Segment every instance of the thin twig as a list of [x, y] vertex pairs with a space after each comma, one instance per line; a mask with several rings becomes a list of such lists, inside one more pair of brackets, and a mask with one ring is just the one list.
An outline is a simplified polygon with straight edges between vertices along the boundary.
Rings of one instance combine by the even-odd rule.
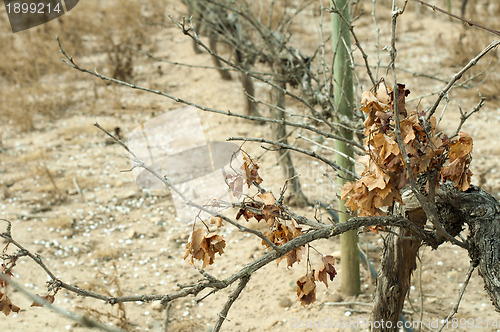
[[470, 26], [474, 26], [489, 32], [498, 36], [500, 36], [500, 31], [495, 30], [484, 26], [482, 25], [463, 18], [459, 16], [453, 14], [447, 11], [435, 6], [429, 4], [421, 0], [412, 0], [418, 2], [420, 2], [419, 3], [432, 9], [435, 11], [440, 12], [453, 18], [461, 21], [466, 24]]
[[[169, 60], [161, 57], [156, 56], [149, 52], [144, 51], [140, 49], [135, 48], [125, 44], [125, 47], [131, 50], [141, 54], [155, 61], [160, 62], [171, 64], [176, 66], [180, 66], [192, 68], [205, 69], [221, 71], [229, 71], [238, 72], [238, 70], [234, 68], [223, 67], [209, 66], [192, 64], [174, 61]], [[267, 72], [253, 72], [257, 74], [265, 76], [275, 76], [278, 74]]]
[[56, 313], [76, 322], [84, 327], [93, 328], [97, 328], [104, 331], [115, 332], [124, 332], [125, 330], [118, 329], [105, 325], [86, 316], [78, 315], [67, 310], [59, 307], [53, 304], [46, 301], [39, 296], [29, 291], [18, 283], [10, 278], [9, 276], [1, 272], [0, 273], [0, 277], [3, 281], [8, 283], [8, 286], [13, 288], [20, 292], [31, 300], [48, 308]]
[[338, 165], [334, 162], [329, 160], [313, 151], [307, 150], [300, 148], [287, 144], [271, 140], [261, 138], [239, 137], [230, 137], [226, 140], [231, 141], [243, 141], [258, 142], [270, 144], [277, 146], [284, 149], [292, 150], [308, 155], [321, 161], [328, 165], [336, 171], [343, 172], [350, 175], [354, 179], [360, 179], [359, 175], [356, 174]]
[[459, 109], [461, 114], [460, 121], [460, 122], [456, 130], [456, 132], [449, 138], [451, 139], [457, 136], [461, 129], [464, 123], [475, 113], [476, 113], [484, 106], [486, 97], [485, 99], [479, 92], [480, 100], [480, 101], [476, 106], [471, 112], [467, 113], [464, 112], [461, 107]]
[[441, 101], [454, 85], [462, 76], [463, 74], [475, 65], [476, 65], [478, 61], [490, 51], [500, 45], [500, 41], [493, 41], [484, 49], [476, 56], [467, 63], [460, 71], [456, 73], [447, 85], [440, 91], [437, 99], [433, 105], [427, 110], [427, 120], [429, 120], [436, 110]]
[[371, 13], [376, 33], [376, 42], [375, 46], [377, 51], [377, 63], [375, 71], [375, 77], [378, 78], [380, 66], [381, 66], [380, 53], [380, 46], [379, 48], [380, 42], [380, 29], [378, 26], [375, 13], [376, 5], [376, 0], [372, 0], [372, 9]]
[[447, 326], [449, 321], [457, 312], [463, 296], [468, 285], [473, 272], [475, 268], [474, 264], [475, 263], [471, 262], [469, 268], [462, 286], [459, 292], [459, 296], [458, 297], [457, 302], [450, 313], [445, 319], [443, 324], [440, 328], [438, 332], [440, 332]]
[[365, 65], [367, 73], [372, 83], [372, 85], [376, 85], [377, 81], [372, 74], [370, 66], [368, 62], [368, 56], [361, 45], [359, 40], [354, 30], [354, 26], [348, 22], [344, 16], [343, 16], [341, 11], [337, 8], [335, 0], [330, 3], [334, 6], [331, 8], [327, 9], [328, 12], [337, 14], [342, 20], [350, 32], [354, 39], [356, 47], [357, 47], [362, 55]]
[[312, 144], [316, 145], [321, 148], [327, 150], [334, 152], [337, 154], [341, 155], [345, 158], [349, 160], [358, 165], [363, 167], [364, 165], [358, 162], [357, 160], [338, 150], [333, 148], [319, 143], [314, 140], [304, 136], [300, 134], [298, 134], [297, 137], [299, 139], [303, 139], [311, 143]]
[[168, 302], [165, 308], [164, 318], [163, 327], [163, 332], [168, 332], [169, 314], [169, 310], [173, 302], [171, 301], [169, 302]]
[[8, 223], [5, 233], [0, 233], [0, 237], [4, 238], [6, 241], [11, 243], [19, 249], [19, 251], [16, 255], [17, 257], [28, 256], [43, 269], [52, 280], [52, 281], [56, 281], [57, 279], [50, 269], [46, 266], [42, 259], [40, 255], [36, 254], [33, 254], [25, 248], [12, 237], [11, 230], [11, 222], [6, 219], [0, 219]]
[[236, 289], [230, 294], [228, 299], [224, 306], [218, 315], [218, 318], [216, 322], [212, 331], [215, 332], [219, 332], [223, 322], [227, 319], [227, 315], [232, 305], [236, 300], [238, 298], [242, 291], [245, 287], [250, 279], [250, 275], [248, 275], [241, 278]]
[[66, 59], [62, 59], [62, 61], [71, 67], [77, 70], [99, 78], [102, 80], [108, 81], [134, 89], [148, 92], [162, 96], [186, 105], [192, 106], [203, 111], [236, 117], [258, 122], [264, 122], [284, 124], [290, 126], [306, 129], [317, 133], [325, 137], [338, 140], [363, 150], [363, 146], [353, 140], [349, 140], [337, 135], [332, 134], [328, 132], [317, 129], [315, 126], [278, 119], [274, 119], [265, 117], [245, 115], [229, 111], [225, 111], [200, 105], [174, 96], [161, 91], [140, 86], [127, 82], [116, 79], [100, 74], [96, 71], [91, 71], [76, 64], [72, 57], [67, 54], [63, 48], [58, 36], [56, 38], [58, 42], [60, 51]]

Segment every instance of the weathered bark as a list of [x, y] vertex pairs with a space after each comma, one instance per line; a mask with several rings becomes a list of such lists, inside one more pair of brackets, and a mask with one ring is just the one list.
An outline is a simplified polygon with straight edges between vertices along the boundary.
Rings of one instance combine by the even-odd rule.
[[479, 268], [479, 273], [482, 277], [485, 283], [485, 288], [489, 295], [493, 304], [498, 312], [500, 312], [500, 204], [494, 197], [477, 187], [473, 186], [466, 192], [462, 193], [455, 190], [445, 196], [447, 203], [460, 213], [459, 218], [469, 225], [469, 236], [468, 234], [469, 247], [468, 252], [472, 260]]
[[[377, 286], [374, 301], [374, 306], [371, 318], [371, 322], [391, 322], [379, 326], [374, 323], [372, 331], [397, 331], [396, 325], [400, 318], [405, 298], [410, 286], [411, 276], [412, 272], [416, 269], [416, 260], [417, 254], [422, 242], [414, 232], [408, 229], [399, 228], [393, 230], [397, 235], [389, 233], [386, 237], [384, 243], [384, 251], [381, 261], [381, 265], [377, 280]], [[400, 206], [397, 215], [405, 216], [416, 225], [422, 229], [426, 221], [425, 215], [421, 209], [413, 209], [416, 207], [410, 202], [406, 202], [407, 204]], [[407, 239], [409, 236], [416, 239]], [[395, 328], [388, 328], [391, 326]]]
[[[442, 186], [436, 195], [436, 199], [440, 218], [443, 226], [451, 235], [455, 236], [462, 230], [465, 225], [469, 225], [468, 245], [469, 255], [476, 266], [479, 266], [479, 272], [485, 283], [485, 287], [496, 310], [500, 312], [500, 204], [494, 197], [477, 187], [473, 186], [465, 192], [461, 192], [450, 186]], [[404, 300], [408, 292], [412, 273], [415, 269], [418, 250], [423, 243], [422, 239], [407, 239], [403, 237], [412, 237], [416, 238], [416, 234], [407, 229], [398, 228], [391, 230], [400, 236], [392, 234], [387, 235], [377, 283], [371, 322], [386, 322], [383, 326], [378, 324], [372, 326], [372, 331], [397, 331], [396, 327], [403, 308]], [[403, 195], [404, 205], [396, 208], [395, 214], [406, 217], [421, 229], [426, 221], [425, 214], [412, 194]], [[445, 241], [441, 238], [434, 233], [429, 233], [433, 238], [425, 240], [426, 244], [435, 248]]]

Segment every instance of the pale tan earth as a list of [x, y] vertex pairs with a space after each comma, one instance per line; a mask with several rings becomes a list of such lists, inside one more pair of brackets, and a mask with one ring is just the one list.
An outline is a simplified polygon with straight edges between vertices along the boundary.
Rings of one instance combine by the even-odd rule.
[[[195, 283], [202, 276], [181, 256], [192, 228], [175, 221], [175, 212], [169, 192], [140, 191], [132, 176], [126, 152], [116, 144], [107, 144], [105, 135], [92, 125], [96, 122], [111, 131], [119, 125], [124, 136], [154, 116], [182, 106], [168, 99], [118, 86], [102, 84], [99, 80], [61, 64], [60, 74], [45, 77], [39, 84], [67, 91], [68, 105], [53, 118], [34, 112], [34, 130], [22, 131], [10, 118], [2, 116], [0, 127], [0, 217], [12, 221], [13, 237], [32, 252], [40, 254], [49, 268], [63, 281], [97, 292], [111, 295], [166, 294], [178, 291], [177, 284]], [[342, 269], [328, 288], [318, 283], [316, 303], [306, 307], [301, 306], [296, 297], [296, 280], [306, 273], [306, 263], [302, 262], [290, 268], [272, 263], [255, 273], [223, 324], [222, 331], [254, 331], [365, 330], [361, 324], [358, 328], [335, 328], [336, 323], [369, 318], [374, 285], [365, 266], [361, 268], [362, 294], [356, 298], [341, 296], [340, 283]], [[464, 63], [454, 63], [461, 25], [424, 8], [418, 17], [412, 4], [400, 19], [398, 26], [398, 67], [448, 80]], [[437, 250], [423, 249], [406, 306], [408, 320], [419, 320], [422, 307], [424, 322], [435, 322], [446, 317], [453, 308], [469, 264], [467, 253], [456, 246], [444, 245]], [[154, 62], [139, 55], [136, 60], [134, 82], [204, 105], [234, 112], [245, 112], [239, 80], [223, 81], [215, 71]], [[498, 159], [500, 151], [500, 101], [487, 83], [479, 87], [490, 91], [486, 105], [464, 125], [463, 130], [474, 138], [473, 181], [497, 197], [500, 190]], [[209, 331], [234, 285], [198, 302], [192, 297], [175, 300], [170, 308], [168, 331]], [[0, 315], [0, 331], [85, 331], [73, 322], [44, 308], [30, 308], [31, 301], [8, 287], [7, 294], [21, 309], [20, 314]], [[223, 279], [265, 253], [261, 240], [225, 224], [221, 231], [227, 242], [226, 252], [205, 270]], [[475, 331], [499, 331], [492, 324], [500, 320], [483, 288], [483, 281], [475, 271], [455, 317], [475, 324]], [[183, 63], [211, 66], [211, 58], [206, 54], [195, 54], [188, 39], [166, 18], [166, 28], [155, 30], [152, 40], [156, 55]], [[269, 126], [209, 113], [198, 112], [208, 141], [223, 141], [230, 136], [271, 137]], [[335, 188], [322, 173], [329, 170], [310, 158], [294, 154], [294, 159], [307, 195], [328, 202], [335, 198]], [[76, 313], [98, 316], [102, 322], [117, 324], [118, 308], [62, 290], [56, 296], [55, 305]], [[126, 303], [125, 309], [130, 331], [160, 331], [165, 315], [159, 303]], [[284, 181], [274, 155], [261, 149], [259, 145], [246, 143], [245, 149], [260, 160], [263, 186], [277, 193]], [[459, 121], [458, 105], [469, 112], [479, 101], [475, 88], [470, 90], [456, 89], [440, 126], [446, 132], [453, 133]], [[34, 293], [45, 294], [46, 274], [30, 260], [22, 258], [14, 269], [14, 279]], [[310, 51], [319, 41], [319, 16], [315, 16], [319, 6], [315, 1], [315, 9], [307, 9], [292, 28], [302, 41], [299, 46]], [[370, 14], [372, 1], [364, 1], [365, 14], [355, 23], [357, 34], [372, 62], [376, 63], [375, 35]], [[445, 83], [400, 72], [397, 78], [411, 90], [410, 99], [442, 89]], [[383, 49], [390, 41], [388, 1], [379, 5], [378, 23], [381, 30], [380, 40], [381, 64], [388, 65], [388, 54]], [[381, 235], [360, 233], [360, 242], [376, 268], [381, 254]], [[75, 57], [76, 62], [88, 68], [101, 70], [108, 60], [96, 48], [96, 56]], [[319, 241], [313, 245], [319, 251], [339, 258], [338, 239]], [[71, 29], [72, 15], [88, 10], [91, 0], [80, 2], [74, 10], [65, 16], [64, 29]], [[185, 12], [183, 5], [168, 0], [164, 10], [178, 20]], [[51, 57], [61, 58], [55, 40], [51, 39], [46, 46]], [[478, 29], [477, 34], [484, 48], [494, 37]], [[257, 83], [257, 96], [266, 100], [269, 94], [263, 83]], [[421, 99], [419, 108], [424, 110], [436, 99], [432, 96]], [[371, 87], [363, 74], [358, 93]], [[0, 27], [3, 34], [12, 33], [4, 18]], [[314, 210], [305, 208], [296, 211], [313, 218]], [[40, 27], [16, 35], [29, 34], [34, 39]], [[92, 44], [94, 35], [84, 37], [83, 46]], [[331, 305], [340, 301], [357, 302], [362, 304]], [[459, 323], [458, 327], [444, 330], [471, 330]], [[329, 18], [325, 15], [324, 30], [328, 34]], [[289, 101], [290, 108], [301, 112], [296, 103]], [[331, 329], [318, 327], [318, 323], [334, 325]], [[105, 31], [106, 20], [96, 20], [93, 24], [102, 24]], [[356, 61], [362, 64], [359, 52], [355, 52]], [[416, 108], [419, 97], [409, 105]], [[57, 24], [51, 21], [51, 27], [57, 32]], [[316, 253], [311, 253], [311, 260], [318, 260]], [[332, 140], [322, 143], [333, 147]], [[53, 178], [55, 185], [49, 179], [47, 169]], [[12, 97], [4, 95], [5, 104]], [[251, 223], [257, 230], [263, 226]], [[70, 54], [79, 52], [68, 48]], [[305, 131], [301, 134], [315, 138]], [[301, 146], [310, 146], [301, 140]]]

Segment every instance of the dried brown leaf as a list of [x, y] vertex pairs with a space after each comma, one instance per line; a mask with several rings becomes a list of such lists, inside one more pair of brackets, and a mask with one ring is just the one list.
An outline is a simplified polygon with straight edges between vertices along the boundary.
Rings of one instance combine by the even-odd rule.
[[263, 179], [259, 176], [258, 171], [259, 167], [248, 155], [244, 154], [243, 156], [244, 160], [244, 164], [240, 167], [244, 170], [245, 174], [245, 179], [248, 187], [249, 189], [254, 181], [258, 184], [262, 183]]
[[328, 256], [323, 256], [322, 259], [320, 266], [318, 270], [313, 270], [313, 273], [315, 280], [322, 282], [328, 287], [328, 277], [332, 282], [337, 273], [334, 267], [335, 262], [335, 258], [333, 256], [327, 255]]
[[300, 301], [303, 306], [311, 304], [316, 301], [316, 293], [315, 295], [316, 285], [313, 278], [311, 274], [300, 277], [296, 282], [297, 286], [297, 295]]
[[266, 192], [264, 193], [260, 193], [256, 196], [266, 205], [274, 205], [275, 203], [275, 199], [272, 193], [270, 192]]
[[[54, 302], [55, 298], [55, 296], [51, 294], [46, 294], [48, 295], [41, 296], [37, 294], [40, 297], [47, 302], [51, 304]], [[43, 307], [43, 304], [40, 303], [36, 301], [34, 301], [31, 305], [31, 307]]]
[[460, 131], [458, 139], [450, 144], [449, 157], [452, 162], [457, 159], [464, 158], [472, 152], [473, 146], [473, 142], [471, 136], [465, 133], [461, 132]]
[[5, 294], [1, 292], [0, 293], [0, 311], [1, 311], [7, 316], [9, 315], [11, 311], [18, 313], [20, 310], [20, 308], [12, 303], [9, 297]]
[[242, 196], [243, 192], [243, 176], [239, 174], [227, 174], [226, 177], [226, 181], [233, 196], [239, 199]]

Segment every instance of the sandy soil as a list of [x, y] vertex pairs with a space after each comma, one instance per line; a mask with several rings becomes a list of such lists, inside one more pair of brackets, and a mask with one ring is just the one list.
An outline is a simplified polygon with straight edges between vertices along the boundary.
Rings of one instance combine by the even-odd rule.
[[[68, 67], [62, 78], [47, 77], [47, 84], [73, 84], [76, 99], [59, 118], [52, 120], [42, 115], [35, 116], [35, 131], [22, 132], [8, 121], [1, 121], [0, 168], [0, 217], [12, 221], [13, 237], [33, 253], [39, 253], [52, 271], [62, 280], [90, 290], [110, 295], [167, 294], [178, 290], [177, 284], [190, 284], [200, 279], [200, 274], [181, 257], [192, 227], [182, 225], [175, 220], [175, 211], [169, 191], [140, 191], [130, 172], [121, 172], [131, 168], [125, 151], [116, 144], [107, 144], [105, 135], [92, 125], [97, 122], [109, 130], [119, 126], [124, 136], [152, 117], [182, 106], [166, 98], [105, 84]], [[253, 275], [249, 284], [231, 310], [222, 331], [263, 331], [310, 330], [306, 324], [334, 324], [332, 330], [364, 330], [360, 328], [336, 328], [336, 322], [369, 318], [374, 283], [366, 269], [362, 268], [362, 294], [356, 299], [342, 296], [339, 290], [341, 270], [329, 289], [318, 284], [316, 303], [303, 308], [296, 298], [296, 280], [306, 272], [304, 262], [289, 269], [271, 263]], [[445, 318], [454, 305], [469, 263], [467, 253], [454, 246], [444, 245], [435, 251], [423, 248], [406, 307], [408, 320], [419, 320], [422, 307], [424, 323]], [[435, 75], [447, 79], [460, 68], [453, 61], [454, 46], [462, 27], [424, 9], [418, 18], [412, 8], [400, 19], [398, 40], [399, 66], [407, 70]], [[136, 63], [135, 82], [207, 106], [243, 113], [244, 103], [239, 80], [223, 81], [215, 71], [155, 63], [140, 57]], [[497, 168], [499, 148], [500, 100], [489, 97], [488, 104], [463, 127], [474, 139], [473, 181], [497, 196], [500, 191], [500, 175]], [[163, 320], [163, 308], [157, 303], [127, 303], [122, 311], [93, 299], [86, 299], [62, 290], [57, 294], [55, 304], [68, 310], [97, 317], [103, 322], [119, 323], [118, 315], [125, 313], [130, 330], [160, 331]], [[232, 287], [210, 296], [198, 304], [193, 296], [174, 301], [169, 313], [169, 331], [209, 331]], [[30, 308], [30, 301], [18, 292], [7, 289], [12, 301], [23, 309], [20, 313], [0, 317], [0, 331], [82, 331], [87, 330], [43, 308]], [[260, 240], [226, 225], [221, 232], [227, 240], [226, 253], [207, 268], [208, 272], [223, 279], [265, 252]], [[485, 326], [499, 320], [484, 290], [482, 280], [475, 271], [456, 318], [474, 320], [478, 331], [498, 331], [497, 327]], [[208, 141], [223, 141], [230, 136], [269, 137], [270, 127], [218, 115], [199, 112], [204, 133]], [[152, 37], [157, 55], [186, 64], [212, 65], [208, 54], [195, 54], [188, 39], [170, 24]], [[321, 176], [325, 170], [316, 162], [298, 155], [294, 155], [306, 193], [311, 197], [329, 201], [334, 198], [335, 189]], [[457, 88], [451, 95], [452, 99], [440, 128], [452, 134], [459, 121], [458, 105], [470, 111], [478, 101], [476, 93]], [[14, 271], [16, 280], [35, 293], [44, 293], [47, 277], [37, 265], [26, 259], [20, 259]], [[263, 184], [276, 192], [283, 182], [274, 154], [265, 152], [257, 145], [246, 144], [246, 148], [251, 154], [261, 157]], [[412, 92], [410, 97], [417, 97], [443, 88], [442, 82], [401, 72], [398, 77]], [[299, 18], [301, 23], [293, 28], [304, 38], [304, 49], [310, 49], [318, 40], [318, 17], [310, 9]], [[370, 15], [366, 14], [356, 22], [358, 34], [368, 54], [376, 54], [374, 33]], [[381, 238], [373, 234], [361, 234], [359, 241], [376, 267], [381, 253]], [[378, 24], [381, 29], [380, 50], [390, 42], [388, 11], [381, 10]], [[315, 243], [316, 249], [339, 258], [338, 239]], [[178, 18], [184, 10], [182, 5], [169, 1], [168, 12]], [[415, 100], [412, 105], [424, 109], [434, 101], [434, 96]], [[257, 83], [257, 93], [267, 97], [266, 87]], [[95, 66], [92, 58], [79, 59], [91, 69]], [[313, 209], [298, 209], [300, 213], [313, 216]], [[382, 64], [387, 64], [387, 52], [381, 51]], [[86, 3], [82, 1], [75, 10], [85, 10]], [[361, 83], [364, 89], [370, 87], [363, 77]], [[350, 302], [344, 306], [335, 302]]]

